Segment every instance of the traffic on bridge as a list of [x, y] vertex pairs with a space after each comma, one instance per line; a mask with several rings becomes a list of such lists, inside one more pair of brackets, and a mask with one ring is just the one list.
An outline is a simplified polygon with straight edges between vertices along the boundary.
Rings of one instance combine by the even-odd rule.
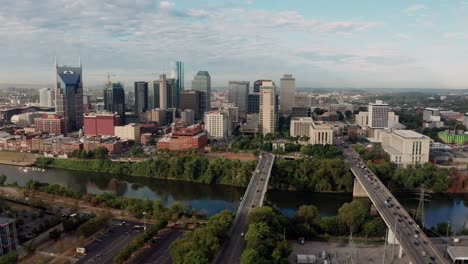
[[336, 144], [342, 151], [345, 157], [349, 163], [352, 171], [358, 181], [362, 186], [384, 221], [389, 228], [393, 236], [388, 241], [393, 244], [399, 243], [411, 262], [419, 264], [426, 263], [448, 263], [441, 254], [420, 228], [387, 188], [378, 178], [366, 165], [355, 150], [349, 147], [344, 143], [337, 141]]

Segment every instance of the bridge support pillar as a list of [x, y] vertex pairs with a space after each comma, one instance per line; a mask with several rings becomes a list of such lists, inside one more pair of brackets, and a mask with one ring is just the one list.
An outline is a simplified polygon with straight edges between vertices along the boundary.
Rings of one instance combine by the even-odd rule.
[[[388, 229], [387, 243], [393, 247], [396, 246], [398, 246], [398, 254], [397, 252], [398, 258], [402, 258], [403, 254], [403, 249], [400, 243], [396, 237], [391, 229]], [[392, 257], [393, 259], [393, 256]]]
[[370, 208], [370, 214], [373, 215], [378, 215], [378, 212], [374, 204], [371, 203]]
[[353, 195], [353, 197], [365, 197], [367, 198], [368, 196], [365, 190], [358, 180], [355, 178], [354, 178]]

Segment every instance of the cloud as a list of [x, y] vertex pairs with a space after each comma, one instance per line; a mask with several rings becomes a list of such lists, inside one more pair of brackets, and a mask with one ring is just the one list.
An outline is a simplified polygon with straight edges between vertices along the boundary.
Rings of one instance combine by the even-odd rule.
[[396, 37], [402, 39], [408, 39], [411, 37], [407, 34], [401, 33], [396, 34]]
[[167, 1], [160, 1], [159, 3], [159, 7], [163, 9], [167, 9], [172, 8], [175, 4], [173, 2]]
[[424, 5], [420, 4], [416, 4], [418, 5], [412, 5], [406, 8], [404, 11], [408, 13], [421, 11], [428, 10], [428, 7]]
[[460, 38], [468, 36], [468, 34], [464, 32], [447, 32], [445, 33], [444, 33], [443, 37], [447, 39], [456, 38]]

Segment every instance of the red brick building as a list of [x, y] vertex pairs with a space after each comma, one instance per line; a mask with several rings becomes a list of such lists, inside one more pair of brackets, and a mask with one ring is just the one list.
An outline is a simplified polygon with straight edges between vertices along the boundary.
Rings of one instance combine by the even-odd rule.
[[95, 114], [91, 115], [84, 115], [84, 135], [93, 137], [94, 136], [114, 136], [114, 127], [120, 125], [120, 116], [115, 114]]
[[35, 118], [34, 121], [34, 128], [35, 132], [45, 133], [56, 134], [64, 134], [65, 132], [65, 123], [63, 117], [53, 114], [43, 114], [41, 118]]
[[174, 127], [172, 132], [169, 137], [161, 138], [157, 143], [158, 150], [159, 149], [181, 150], [193, 148], [203, 149], [208, 143], [208, 137], [206, 131], [204, 131], [200, 125], [192, 125], [194, 126], [186, 127], [180, 126]]
[[122, 152], [124, 149], [128, 148], [128, 141], [125, 140], [123, 141], [115, 137], [111, 137], [109, 138], [91, 139], [87, 139], [83, 141], [83, 150], [89, 151], [93, 151], [98, 147], [103, 147], [109, 150], [109, 154], [114, 154]]

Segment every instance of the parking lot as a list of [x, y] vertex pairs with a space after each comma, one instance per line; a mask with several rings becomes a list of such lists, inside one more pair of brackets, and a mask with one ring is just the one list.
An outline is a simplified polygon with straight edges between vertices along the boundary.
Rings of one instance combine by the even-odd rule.
[[149, 248], [147, 248], [137, 257], [133, 261], [134, 263], [159, 264], [168, 264], [172, 263], [170, 252], [170, 245], [178, 238], [183, 234], [182, 230], [178, 228], [166, 228], [168, 229], [161, 230], [158, 235], [154, 238], [150, 244], [148, 244]]
[[78, 263], [87, 263], [91, 264], [95, 263], [104, 264], [109, 264], [113, 263], [113, 258], [118, 254], [121, 249], [125, 246], [134, 238], [144, 230], [137, 230], [133, 228], [136, 225], [142, 225], [139, 223], [126, 221], [123, 222], [119, 220], [113, 220], [111, 229], [103, 234], [97, 236], [95, 240], [86, 246], [86, 254], [79, 259]]

